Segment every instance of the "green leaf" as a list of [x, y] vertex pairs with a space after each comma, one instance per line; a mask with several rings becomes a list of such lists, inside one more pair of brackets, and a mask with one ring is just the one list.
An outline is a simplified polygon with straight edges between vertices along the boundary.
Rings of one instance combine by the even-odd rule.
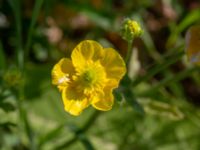
[[16, 48], [17, 52], [16, 53], [18, 65], [19, 65], [20, 69], [23, 69], [24, 63], [24, 55], [22, 43], [22, 29], [21, 14], [21, 0], [10, 0], [8, 1], [13, 12], [13, 14], [15, 18], [16, 34], [16, 41], [17, 39], [16, 45], [17, 43]]
[[15, 110], [15, 106], [12, 104], [8, 102], [0, 102], [0, 108], [1, 108], [6, 112], [14, 111]]
[[29, 140], [29, 146], [31, 150], [33, 150], [37, 149], [37, 147], [35, 139], [36, 139], [35, 136], [34, 130], [32, 129], [31, 125], [27, 116], [27, 111], [22, 107], [24, 106], [20, 106], [20, 114], [22, 119], [26, 134]]
[[3, 48], [2, 42], [0, 40], [0, 71], [5, 69], [6, 64], [4, 51]]
[[122, 93], [127, 103], [137, 112], [143, 115], [145, 113], [143, 108], [138, 102], [136, 99], [136, 98], [132, 90], [132, 81], [128, 75], [127, 73], [122, 80], [121, 80], [119, 89]]
[[32, 40], [32, 37], [34, 29], [35, 23], [36, 25], [37, 18], [39, 14], [41, 8], [44, 1], [45, 0], [36, 0], [35, 3], [32, 16], [30, 26], [28, 32], [27, 38], [27, 42], [25, 46], [26, 57], [28, 55], [30, 48]]
[[5, 123], [0, 123], [0, 129], [2, 129], [10, 132], [11, 131], [11, 127], [16, 127], [16, 124], [15, 124], [11, 122], [3, 122]]
[[122, 102], [123, 96], [122, 98], [122, 93], [117, 89], [116, 88], [113, 92], [115, 99], [120, 102], [121, 100]]
[[78, 138], [81, 143], [82, 143], [86, 150], [95, 150], [95, 149], [90, 141], [84, 134], [80, 134], [79, 136], [78, 134]]
[[146, 91], [142, 92], [144, 93], [140, 95], [146, 96], [150, 95], [155, 92], [159, 90], [161, 87], [165, 87], [165, 86], [169, 85], [169, 84], [174, 82], [174, 83], [179, 81], [187, 77], [188, 76], [189, 76], [194, 72], [199, 70], [199, 67], [192, 67], [194, 68], [190, 68], [183, 70], [183, 71], [176, 74], [176, 76], [172, 75], [172, 74], [169, 76], [165, 78], [155, 85], [150, 89]]
[[39, 141], [39, 147], [40, 147], [44, 144], [56, 138], [57, 138], [57, 137], [61, 132], [63, 128], [63, 125], [59, 125], [59, 126], [49, 132], [45, 135], [40, 138]]
[[164, 70], [171, 65], [178, 61], [183, 56], [184, 52], [185, 51], [180, 50], [184, 47], [181, 46], [181, 47], [174, 49], [179, 52], [173, 54], [173, 55], [170, 56], [165, 58], [163, 62], [155, 65], [150, 69], [148, 70], [146, 75], [143, 76], [138, 78], [133, 82], [133, 86], [135, 86], [142, 82], [149, 80], [149, 79], [158, 73]]
[[166, 47], [172, 47], [177, 41], [178, 37], [179, 37], [181, 32], [183, 32], [187, 27], [196, 22], [199, 21], [200, 17], [200, 9], [196, 9], [194, 10], [189, 13], [185, 17], [181, 22], [181, 23], [175, 26], [175, 29], [174, 26], [171, 32], [171, 35], [169, 37], [166, 45], [168, 46]]
[[178, 120], [183, 119], [184, 115], [183, 114], [178, 108], [178, 107], [175, 106], [167, 103], [156, 101], [148, 100], [144, 100], [142, 104], [143, 104], [145, 111], [149, 114], [158, 115], [156, 116], [166, 117], [174, 120]]
[[132, 91], [130, 91], [132, 90], [128, 88], [126, 89], [125, 89], [123, 93], [124, 95], [124, 97], [127, 103], [131, 106], [132, 106], [133, 109], [137, 112], [143, 115], [145, 114], [145, 112], [143, 108], [138, 102], [135, 97]]

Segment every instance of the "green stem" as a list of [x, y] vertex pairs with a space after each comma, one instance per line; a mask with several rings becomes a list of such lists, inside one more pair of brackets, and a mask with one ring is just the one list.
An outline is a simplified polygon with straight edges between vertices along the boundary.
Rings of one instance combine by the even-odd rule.
[[190, 68], [181, 72], [177, 74], [175, 75], [177, 76], [172, 75], [167, 78], [164, 79], [157, 84], [155, 85], [150, 89], [144, 92], [141, 93], [143, 94], [137, 94], [139, 95], [148, 96], [150, 94], [155, 93], [153, 92], [157, 91], [162, 87], [166, 86], [171, 83], [173, 83], [171, 82], [175, 83], [181, 80], [190, 75], [191, 75], [192, 72], [199, 70], [199, 67], [193, 67], [195, 68]]
[[59, 148], [59, 150], [63, 149], [67, 147], [69, 147], [78, 140], [80, 135], [85, 133], [93, 124], [97, 119], [101, 113], [100, 112], [100, 111], [95, 110], [95, 111], [89, 119], [82, 128], [81, 128], [75, 132], [75, 136], [71, 139], [58, 146], [54, 148], [54, 150], [58, 150]]
[[31, 21], [30, 26], [28, 32], [27, 38], [27, 42], [25, 46], [25, 53], [26, 57], [28, 56], [30, 49], [32, 37], [35, 24], [36, 24], [37, 18], [39, 14], [40, 10], [44, 0], [36, 0], [34, 7]]
[[[18, 67], [21, 73], [21, 79], [23, 80], [25, 75], [24, 56], [24, 50], [22, 44], [22, 33], [21, 14], [21, 1], [19, 0], [9, 0], [9, 3], [13, 11], [13, 13], [15, 18], [16, 26], [16, 30], [17, 48], [17, 59]], [[16, 91], [16, 95], [17, 103], [19, 118], [19, 124], [18, 124], [20, 132], [25, 130], [28, 138], [29, 139], [30, 147], [29, 145], [30, 150], [34, 150], [36, 149], [36, 145], [34, 139], [34, 135], [30, 126], [28, 119], [26, 110], [24, 107], [24, 102], [23, 104], [24, 98], [24, 81], [22, 81], [19, 86], [18, 91]]]
[[128, 42], [127, 54], [125, 60], [127, 67], [128, 67], [129, 62], [132, 51], [132, 44], [133, 40], [126, 41]]
[[22, 46], [22, 31], [21, 16], [21, 1], [19, 0], [10, 0], [8, 1], [10, 5], [14, 15], [16, 24], [16, 35], [17, 43], [16, 41], [17, 45], [17, 62], [20, 70], [22, 71], [24, 66], [24, 52]]
[[161, 63], [160, 63], [151, 69], [147, 71], [149, 72], [145, 75], [135, 80], [132, 85], [135, 86], [136, 86], [140, 83], [148, 80], [152, 77], [158, 73], [162, 71], [171, 65], [180, 60], [180, 58], [184, 55], [184, 51], [180, 50], [182, 51], [178, 51], [177, 54], [174, 55], [164, 59], [165, 61]]

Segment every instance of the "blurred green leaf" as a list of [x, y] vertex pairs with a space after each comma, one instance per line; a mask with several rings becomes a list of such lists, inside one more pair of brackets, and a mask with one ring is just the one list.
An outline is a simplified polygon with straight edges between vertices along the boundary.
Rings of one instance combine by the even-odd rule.
[[122, 98], [122, 93], [117, 89], [116, 88], [113, 92], [115, 99], [120, 102], [121, 100], [122, 102], [123, 96]]
[[171, 35], [170, 35], [166, 44], [167, 48], [173, 47], [174, 45], [177, 41], [177, 40], [181, 33], [182, 32], [192, 24], [194, 24], [194, 23], [199, 21], [200, 17], [200, 9], [196, 9], [192, 11], [185, 16], [183, 20], [181, 20], [181, 21], [178, 25], [174, 26], [173, 27], [172, 32], [171, 30]]
[[35, 23], [36, 25], [37, 18], [41, 9], [42, 5], [44, 1], [45, 0], [36, 0], [35, 3], [33, 10], [33, 12], [30, 25], [29, 28], [27, 36], [27, 41], [25, 47], [25, 53], [26, 55], [24, 56], [28, 56], [29, 53], [32, 40], [32, 37], [34, 29]]
[[182, 51], [183, 46], [182, 48], [182, 46], [178, 48], [173, 51], [177, 51], [179, 52], [174, 52], [174, 54], [165, 58], [162, 62], [157, 64], [147, 71], [147, 74], [141, 77], [139, 77], [133, 82], [133, 86], [135, 86], [142, 82], [146, 81], [150, 79], [155, 75], [160, 72], [164, 70], [171, 65], [178, 61], [183, 56], [184, 52], [185, 51]]
[[95, 149], [90, 141], [84, 134], [79, 134], [81, 135], [78, 135], [79, 142], [80, 140], [81, 142], [85, 148], [85, 150], [95, 150]]
[[63, 125], [59, 125], [59, 126], [49, 132], [45, 135], [42, 136], [39, 140], [39, 147], [40, 147], [44, 144], [58, 137], [58, 136], [61, 132], [63, 128]]
[[139, 104], [134, 95], [132, 91], [130, 90], [132, 89], [125, 89], [123, 93], [125, 99], [128, 104], [137, 112], [143, 115], [145, 114], [145, 112], [142, 106], [140, 105], [142, 104]]
[[111, 20], [108, 18], [99, 14], [99, 13], [92, 11], [87, 10], [83, 10], [82, 13], [88, 17], [96, 24], [104, 29], [108, 30], [108, 29], [112, 28], [111, 25]]
[[16, 50], [18, 51], [16, 51], [18, 66], [19, 64], [20, 69], [23, 69], [24, 63], [24, 53], [22, 43], [22, 29], [21, 14], [21, 0], [8, 0], [9, 3], [12, 9], [14, 17], [15, 17], [16, 33], [16, 37], [17, 41]]
[[138, 102], [136, 99], [134, 94], [132, 90], [132, 81], [128, 75], [129, 74], [125, 74], [125, 75], [121, 81], [119, 89], [122, 93], [127, 103], [137, 112], [141, 114], [144, 114], [145, 113], [143, 108]]
[[4, 70], [6, 66], [6, 60], [5, 62], [6, 55], [5, 57], [3, 46], [1, 40], [0, 42], [0, 71]]
[[144, 100], [143, 103], [142, 103], [146, 112], [147, 113], [163, 117], [167, 117], [171, 119], [178, 120], [183, 119], [184, 116], [183, 113], [178, 109], [179, 108], [173, 105], [171, 105], [167, 103], [151, 100]]
[[14, 105], [8, 102], [2, 101], [1, 99], [0, 104], [0, 108], [1, 108], [6, 112], [14, 111], [16, 109]]
[[[27, 111], [22, 107], [24, 106], [18, 106], [20, 107], [19, 110], [20, 108], [20, 113], [24, 126], [26, 134], [29, 140], [29, 146], [30, 150], [34, 150], [37, 149], [37, 148], [34, 130], [32, 129], [31, 125], [27, 116]], [[18, 104], [21, 105], [23, 104]]]
[[5, 123], [0, 123], [0, 129], [3, 129], [5, 131], [10, 132], [12, 127], [16, 127], [16, 124], [11, 122], [3, 122]]
[[152, 37], [149, 31], [148, 31], [146, 23], [145, 23], [146, 21], [142, 19], [139, 15], [134, 16], [138, 19], [142, 26], [142, 28], [144, 32], [141, 37], [141, 39], [142, 39], [144, 43], [148, 53], [149, 53], [150, 57], [152, 57], [155, 61], [159, 61], [158, 62], [162, 60], [161, 57], [161, 56], [157, 50]]
[[194, 68], [190, 68], [183, 70], [184, 71], [178, 73], [175, 75], [173, 75], [173, 74], [169, 76], [162, 80], [158, 83], [148, 90], [142, 93], [145, 95], [150, 95], [158, 90], [162, 87], [164, 87], [168, 85], [173, 82], [177, 82], [187, 77], [188, 76], [190, 76], [192, 72], [200, 70], [199, 69], [199, 67], [192, 67]]

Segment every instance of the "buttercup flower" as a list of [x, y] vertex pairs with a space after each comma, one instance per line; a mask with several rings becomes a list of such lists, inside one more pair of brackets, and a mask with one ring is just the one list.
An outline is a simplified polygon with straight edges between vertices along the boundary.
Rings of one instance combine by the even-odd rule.
[[63, 58], [53, 67], [52, 74], [52, 83], [57, 86], [62, 94], [62, 98], [64, 105], [65, 110], [71, 114], [77, 116], [86, 108], [90, 105], [99, 110], [106, 111], [111, 109], [113, 104], [114, 98], [112, 92], [114, 88], [117, 88], [120, 80], [122, 78], [126, 71], [125, 63], [121, 57], [114, 49], [110, 48], [104, 48], [98, 43], [94, 41], [90, 40], [86, 40], [77, 45], [72, 52], [71, 60], [67, 58]]
[[194, 64], [200, 65], [200, 25], [195, 25], [191, 27], [190, 27], [187, 32], [186, 35], [186, 53], [189, 61]]

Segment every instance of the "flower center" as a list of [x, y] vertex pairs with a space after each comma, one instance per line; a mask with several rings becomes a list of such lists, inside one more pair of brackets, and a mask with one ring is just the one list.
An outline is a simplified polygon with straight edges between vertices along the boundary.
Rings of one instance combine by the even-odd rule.
[[99, 91], [105, 86], [106, 80], [106, 74], [104, 69], [101, 65], [100, 62], [91, 62], [93, 63], [88, 63], [88, 66], [85, 66], [82, 71], [83, 72], [77, 72], [77, 73], [73, 78], [77, 91], [78, 89], [81, 93], [82, 92], [88, 96], [95, 93]]
[[89, 85], [93, 84], [96, 80], [96, 75], [95, 71], [91, 70], [87, 70], [87, 71], [83, 73], [83, 79], [86, 84]]

